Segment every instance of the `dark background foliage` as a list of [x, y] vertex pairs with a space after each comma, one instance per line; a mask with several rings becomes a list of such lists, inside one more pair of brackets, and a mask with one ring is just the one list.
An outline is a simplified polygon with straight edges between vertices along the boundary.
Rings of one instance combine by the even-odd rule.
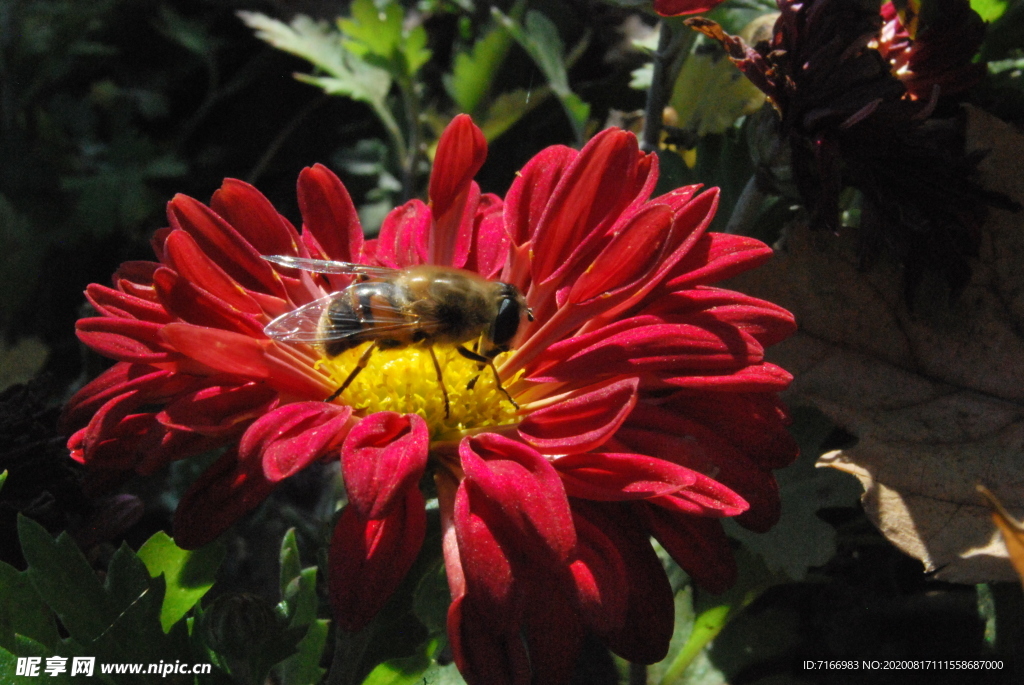
[[[236, 16], [236, 10], [255, 10], [286, 20], [298, 12], [329, 20], [347, 12], [348, 2], [302, 0], [0, 0], [0, 354], [0, 370], [15, 380], [34, 380], [0, 392], [0, 469], [11, 472], [0, 494], [0, 559], [21, 569], [25, 562], [17, 544], [15, 514], [24, 512], [54, 533], [70, 529], [97, 568], [106, 568], [116, 543], [124, 539], [135, 549], [155, 531], [168, 529], [173, 502], [199, 469], [186, 467], [129, 487], [133, 495], [101, 499], [87, 497], [55, 427], [59, 404], [108, 363], [84, 351], [74, 336], [74, 322], [84, 311], [83, 289], [90, 282], [106, 283], [122, 261], [152, 258], [149, 236], [165, 224], [164, 204], [178, 192], [206, 201], [226, 176], [253, 182], [293, 223], [300, 221], [293, 188], [300, 169], [320, 161], [337, 171], [360, 208], [403, 201], [387, 182], [386, 133], [365, 104], [326, 94], [293, 78], [293, 72], [309, 72], [308, 63], [263, 44]], [[929, 582], [918, 564], [890, 547], [868, 523], [852, 497], [817, 514], [837, 532], [838, 553], [801, 583], [781, 583], [759, 597], [719, 638], [708, 656], [732, 683], [969, 682], [947, 674], [808, 673], [800, 666], [805, 659], [1007, 658], [1024, 642], [1020, 619], [1004, 618], [998, 643], [985, 633], [996, 619], [977, 608], [995, 596], [1002, 611], [1022, 611], [1019, 588], [979, 589]], [[590, 122], [605, 122], [613, 110], [630, 112], [644, 107], [644, 92], [629, 87], [630, 73], [646, 59], [630, 47], [621, 27], [629, 20], [652, 26], [654, 19], [629, 7], [590, 0], [552, 0], [531, 5], [551, 19], [566, 47], [581, 47], [568, 71], [573, 90], [590, 108]], [[293, 526], [310, 564], [325, 532], [315, 515], [328, 520], [335, 491], [323, 492], [324, 473], [312, 470], [290, 481], [225, 541], [228, 551], [212, 596], [238, 591], [262, 593], [277, 583], [277, 540]], [[513, 2], [472, 3], [467, 0], [405, 2], [422, 17], [432, 55], [422, 72], [423, 87], [437, 111], [451, 110], [442, 84], [457, 51], [470, 43], [490, 20], [492, 4], [509, 13]], [[518, 168], [547, 144], [571, 144], [575, 133], [556, 98], [547, 98], [493, 142], [479, 179], [484, 191], [504, 193]], [[731, 207], [751, 171], [745, 130], [703, 137], [696, 169], [689, 169], [674, 155], [663, 156], [662, 169], [668, 187], [696, 181], [723, 187], [723, 208]], [[973, 92], [975, 101], [1019, 126], [1024, 120], [1020, 83], [1009, 66]], [[507, 88], [540, 89], [545, 77], [525, 52], [514, 46], [495, 78]], [[1024, 5], [1019, 3], [984, 48], [992, 60], [1020, 59]], [[598, 646], [581, 661], [580, 683], [616, 682], [610, 657]], [[757, 236], [770, 240], [791, 212], [782, 201], [766, 213]], [[827, 430], [803, 444], [809, 460], [849, 436]], [[1008, 671], [971, 675], [976, 683], [1009, 683], [1014, 676]], [[8, 353], [26, 339], [36, 345], [29, 359]], [[392, 651], [423, 637], [415, 634], [390, 638]], [[381, 647], [381, 658], [402, 655]]]

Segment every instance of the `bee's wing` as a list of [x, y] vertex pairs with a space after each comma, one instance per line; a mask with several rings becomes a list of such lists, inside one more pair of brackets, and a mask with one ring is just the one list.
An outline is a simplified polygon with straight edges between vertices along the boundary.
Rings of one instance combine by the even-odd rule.
[[320, 325], [324, 312], [330, 307], [331, 303], [336, 295], [331, 294], [311, 302], [276, 318], [265, 326], [264, 331], [267, 336], [281, 341], [311, 343], [325, 342], [324, 335]]
[[350, 311], [346, 316], [344, 310], [332, 312], [328, 322], [324, 322], [324, 315], [340, 293], [334, 293], [311, 302], [278, 317], [265, 326], [264, 331], [267, 336], [279, 341], [311, 344], [324, 343], [359, 336], [367, 340], [379, 338], [382, 334], [405, 330], [414, 330], [422, 327], [419, 322], [410, 320], [400, 308], [379, 302], [373, 308], [372, 325], [368, 325], [359, 319], [355, 313]]
[[350, 275], [362, 275], [370, 277], [382, 278], [393, 275], [397, 270], [386, 267], [381, 267], [344, 262], [302, 258], [283, 255], [266, 255], [263, 259], [282, 266], [318, 273]]

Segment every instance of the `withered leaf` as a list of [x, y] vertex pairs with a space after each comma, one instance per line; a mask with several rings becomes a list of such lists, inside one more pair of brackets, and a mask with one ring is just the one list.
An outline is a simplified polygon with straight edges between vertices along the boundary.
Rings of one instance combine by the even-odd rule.
[[[868, 515], [891, 542], [923, 563], [940, 580], [969, 583], [1016, 579], [1005, 545], [974, 486], [984, 484], [1017, 516], [1024, 512], [1024, 214], [992, 209], [982, 231], [981, 249], [967, 288], [951, 298], [940, 279], [923, 283], [908, 307], [898, 264], [878, 263], [862, 270], [850, 241], [794, 226], [782, 251], [767, 265], [731, 285], [789, 308], [798, 317], [799, 333], [772, 349], [772, 359], [796, 375], [788, 400], [791, 404], [810, 403], [858, 439], [856, 446], [823, 454], [817, 463], [856, 475], [865, 489], [862, 501]], [[1024, 203], [1024, 138], [1006, 124], [978, 110], [968, 110], [968, 150], [989, 150], [979, 166], [982, 185]]]

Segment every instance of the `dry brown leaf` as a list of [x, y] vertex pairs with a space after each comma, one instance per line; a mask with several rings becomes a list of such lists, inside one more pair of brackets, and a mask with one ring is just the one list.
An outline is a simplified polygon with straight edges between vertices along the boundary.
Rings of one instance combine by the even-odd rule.
[[1024, 523], [1011, 517], [1002, 504], [993, 493], [980, 484], [977, 489], [989, 503], [992, 519], [1000, 531], [1007, 548], [1010, 560], [1023, 585], [1024, 583]]
[[[732, 285], [793, 310], [801, 327], [797, 335], [773, 349], [773, 359], [796, 375], [788, 400], [792, 404], [811, 403], [859, 440], [854, 447], [824, 454], [817, 463], [856, 475], [866, 491], [861, 499], [869, 516], [890, 541], [919, 560], [941, 580], [969, 583], [1016, 579], [1006, 548], [974, 486], [985, 483], [1011, 511], [1024, 512], [1024, 213], [991, 210], [971, 281], [957, 301], [918, 298], [911, 313], [904, 301], [903, 284], [896, 264], [877, 264], [868, 272], [859, 271], [853, 249], [835, 238], [795, 227], [784, 248], [768, 265]], [[980, 166], [984, 185], [1024, 204], [1024, 139], [1006, 124], [977, 110], [970, 110], [968, 130], [968, 148], [991, 150]], [[923, 283], [920, 293], [941, 293], [941, 284]]]

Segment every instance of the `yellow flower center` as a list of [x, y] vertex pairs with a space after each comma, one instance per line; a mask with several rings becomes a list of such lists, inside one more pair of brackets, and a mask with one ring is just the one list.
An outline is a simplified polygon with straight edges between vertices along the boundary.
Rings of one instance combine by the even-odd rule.
[[[489, 367], [463, 357], [451, 346], [433, 346], [448, 395], [450, 410], [447, 417], [442, 389], [428, 348], [416, 346], [392, 349], [378, 349], [372, 352], [365, 367], [335, 401], [352, 406], [359, 414], [367, 415], [382, 411], [418, 414], [427, 421], [432, 441], [457, 439], [462, 431], [517, 423], [516, 409], [496, 384], [494, 373]], [[316, 364], [340, 387], [355, 367], [366, 348], [367, 343], [332, 358], [323, 358]], [[506, 352], [494, 359], [499, 365]]]

